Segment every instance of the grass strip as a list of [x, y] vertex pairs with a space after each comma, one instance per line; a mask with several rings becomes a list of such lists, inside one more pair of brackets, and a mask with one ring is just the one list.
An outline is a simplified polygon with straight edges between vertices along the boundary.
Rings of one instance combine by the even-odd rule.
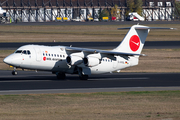
[[[28, 26], [30, 25], [24, 26], [19, 25], [15, 26], [8, 25], [6, 26], [0, 26], [0, 42], [51, 42], [54, 40], [57, 42], [77, 42], [102, 41], [118, 41], [120, 42], [125, 36], [128, 30], [117, 30], [117, 28], [126, 27], [130, 27], [130, 25], [84, 25], [80, 26], [76, 25], [59, 25], [53, 26], [55, 25], [33, 26]], [[175, 41], [179, 41], [180, 34], [180, 26], [177, 24], [162, 24], [160, 25], [149, 25], [147, 26], [156, 27], [173, 27], [178, 29], [176, 30], [151, 30], [147, 38], [147, 41], [171, 41], [169, 40]]]
[[75, 120], [82, 119], [101, 119], [105, 120], [114, 119], [123, 119], [121, 120], [127, 119], [132, 120], [167, 119], [171, 119], [176, 120], [180, 119], [180, 91], [145, 91], [141, 92], [107, 92], [95, 93], [63, 94], [40, 94], [18, 95], [0, 95], [0, 119], [12, 119], [16, 120], [33, 119], [71, 119]]

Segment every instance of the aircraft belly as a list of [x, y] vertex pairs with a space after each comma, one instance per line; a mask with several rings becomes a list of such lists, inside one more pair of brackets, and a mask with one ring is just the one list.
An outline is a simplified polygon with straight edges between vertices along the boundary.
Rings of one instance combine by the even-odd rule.
[[131, 66], [130, 63], [131, 62], [127, 62], [123, 61], [121, 62], [115, 61], [111, 62], [108, 63], [106, 62], [99, 64], [99, 65], [94, 67], [90, 67], [91, 71], [91, 74], [99, 74], [111, 72], [123, 69]]
[[114, 68], [111, 66], [113, 65], [111, 61], [110, 63], [102, 63], [94, 67], [89, 68], [91, 69], [91, 74], [99, 74], [106, 73], [114, 71]]

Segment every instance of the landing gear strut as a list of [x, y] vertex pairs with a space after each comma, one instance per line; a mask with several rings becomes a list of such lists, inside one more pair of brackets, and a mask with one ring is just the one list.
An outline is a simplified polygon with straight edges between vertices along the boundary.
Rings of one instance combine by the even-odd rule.
[[84, 75], [82, 72], [82, 68], [79, 68], [78, 71], [79, 76], [80, 80], [88, 80], [88, 75]]
[[19, 73], [16, 71], [16, 67], [15, 66], [13, 72], [12, 70], [12, 75], [17, 75]]
[[63, 80], [66, 78], [66, 77], [65, 73], [61, 72], [57, 72], [56, 74], [58, 79]]

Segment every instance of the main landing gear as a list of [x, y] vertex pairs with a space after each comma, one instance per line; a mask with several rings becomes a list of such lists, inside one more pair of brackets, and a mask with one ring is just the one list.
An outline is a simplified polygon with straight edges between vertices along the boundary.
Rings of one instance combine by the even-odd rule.
[[15, 66], [13, 72], [12, 70], [12, 75], [17, 75], [19, 73], [16, 71], [16, 67]]
[[[66, 77], [65, 73], [61, 72], [58, 72], [56, 73], [57, 79], [61, 80], [65, 80], [66, 78]], [[79, 72], [79, 76], [80, 80], [88, 80], [88, 75], [83, 75], [82, 72]]]
[[81, 75], [79, 76], [80, 80], [88, 80], [88, 75]]
[[84, 75], [82, 72], [82, 68], [79, 68], [78, 71], [79, 76], [80, 80], [88, 80], [88, 75]]
[[65, 73], [61, 72], [57, 72], [56, 75], [58, 79], [63, 80], [67, 77], [66, 76]]

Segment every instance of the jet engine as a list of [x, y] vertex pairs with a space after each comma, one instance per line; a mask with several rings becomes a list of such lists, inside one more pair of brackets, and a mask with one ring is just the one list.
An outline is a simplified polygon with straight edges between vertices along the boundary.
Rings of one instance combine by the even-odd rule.
[[67, 56], [66, 60], [67, 64], [72, 65], [78, 65], [82, 63], [83, 61], [83, 59], [81, 57], [77, 56]]
[[98, 66], [96, 65], [100, 64], [100, 60], [98, 58], [94, 57], [85, 57], [83, 60], [84, 65], [89, 67]]

